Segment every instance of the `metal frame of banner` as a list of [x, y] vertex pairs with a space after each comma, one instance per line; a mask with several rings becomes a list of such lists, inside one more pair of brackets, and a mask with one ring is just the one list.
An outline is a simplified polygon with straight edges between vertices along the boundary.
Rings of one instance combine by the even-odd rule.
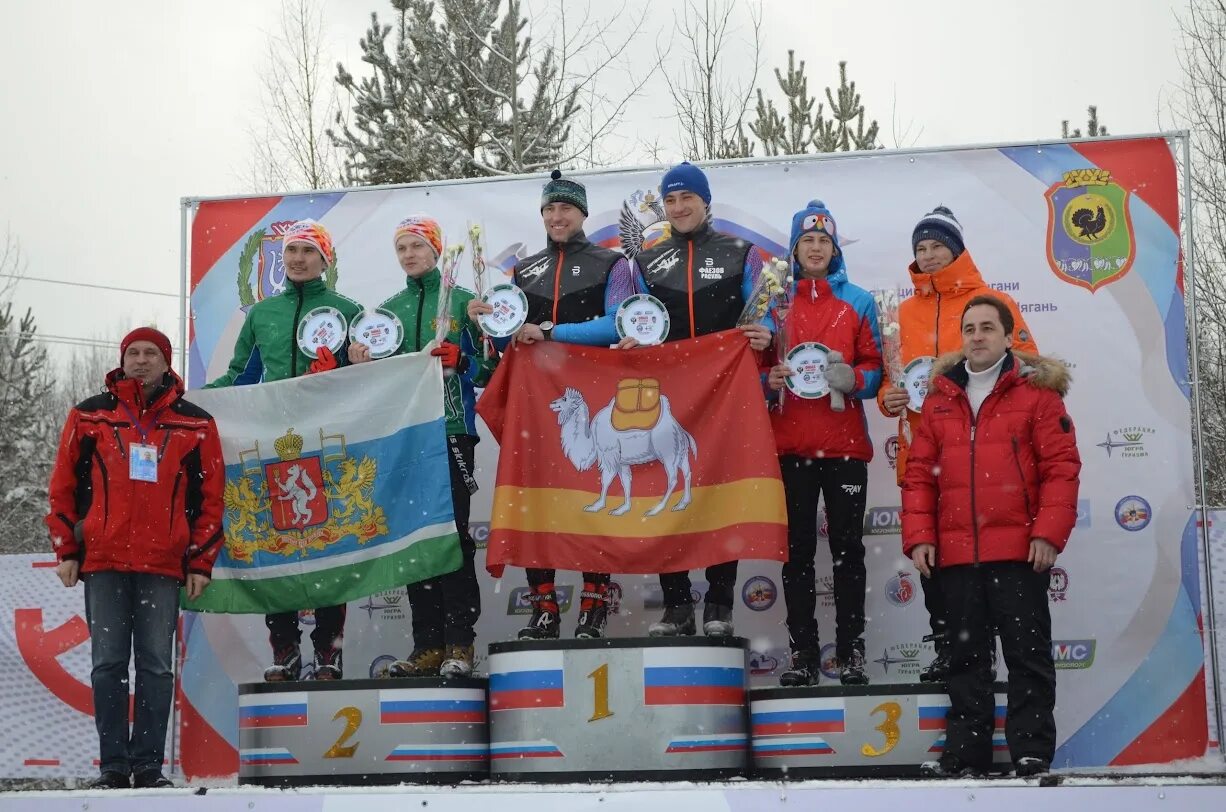
[[1196, 486], [1196, 509], [1199, 514], [1199, 526], [1204, 564], [1201, 586], [1205, 589], [1206, 626], [1208, 633], [1208, 663], [1213, 682], [1214, 691], [1211, 696], [1217, 736], [1219, 757], [1226, 761], [1226, 734], [1222, 702], [1223, 690], [1218, 662], [1218, 640], [1213, 580], [1213, 562], [1210, 541], [1210, 516], [1205, 497], [1206, 475], [1203, 448], [1199, 347], [1200, 343], [1195, 252], [1195, 221], [1191, 182], [1191, 154], [1190, 133], [1185, 130], [1171, 136], [1182, 140], [1182, 163], [1184, 243], [1183, 260], [1187, 303], [1191, 372], [1189, 383], [1192, 403]]
[[[1199, 321], [1197, 311], [1193, 206], [1190, 179], [1190, 131], [1173, 131], [1074, 139], [1061, 139], [847, 152], [704, 161], [695, 163], [707, 168], [793, 164], [883, 156], [920, 156], [964, 151], [1032, 147], [1039, 150], [1049, 146], [1161, 138], [1170, 143], [1177, 139], [1182, 142], [1183, 224], [1183, 258], [1187, 305], [1186, 326], [1190, 331], [1190, 385], [1193, 416], [1192, 432], [1195, 445], [1195, 476], [1198, 495], [1203, 495], [1206, 476], [1203, 457], [1199, 451], [1202, 443], [1199, 342]], [[349, 187], [268, 194], [220, 195], [181, 198], [180, 282], [180, 352], [182, 373], [187, 374], [190, 309], [189, 230], [193, 213], [200, 203], [227, 200], [408, 189], [423, 189], [484, 183], [547, 178], [547, 172], [496, 177], [469, 178], [363, 187]], [[1205, 562], [1202, 584], [1206, 595], [1208, 643], [1207, 655], [1215, 689], [1211, 697], [1219, 742], [1219, 757], [1226, 761], [1222, 677], [1218, 664], [1218, 639], [1214, 606], [1208, 506], [1198, 503], [1193, 507], [1200, 515], [1201, 545]], [[578, 170], [569, 174], [574, 176], [615, 175], [665, 171], [665, 163], [624, 167]], [[178, 756], [172, 748], [172, 759]]]
[[[1169, 140], [1186, 136], [1187, 131], [1170, 131], [1073, 139], [1052, 139], [957, 145], [938, 147], [920, 147], [782, 156], [756, 157], [692, 162], [699, 167], [712, 168], [804, 163], [886, 156], [922, 156], [931, 154], [1030, 147], [1040, 149], [1051, 146], [1160, 138]], [[303, 196], [345, 193], [357, 191], [388, 191], [419, 188], [429, 188], [550, 178], [547, 172], [488, 177], [452, 179], [409, 183], [267, 193], [189, 197], [181, 198], [183, 207], [195, 206], [200, 203], [233, 200], [254, 200], [270, 197]], [[670, 164], [646, 164], [641, 165], [568, 171], [568, 176], [579, 177], [601, 175], [616, 175], [649, 172], [664, 172]]]

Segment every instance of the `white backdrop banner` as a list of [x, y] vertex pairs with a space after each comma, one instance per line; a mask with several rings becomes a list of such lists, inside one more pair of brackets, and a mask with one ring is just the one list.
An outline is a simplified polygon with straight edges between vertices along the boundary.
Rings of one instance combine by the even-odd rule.
[[[828, 157], [791, 162], [743, 163], [708, 167], [716, 228], [754, 241], [766, 254], [785, 254], [791, 214], [812, 198], [822, 198], [838, 219], [851, 281], [866, 288], [908, 287], [912, 228], [937, 204], [950, 206], [964, 226], [966, 244], [989, 283], [1017, 299], [1042, 352], [1064, 359], [1075, 381], [1066, 402], [1077, 426], [1083, 465], [1078, 525], [1052, 576], [1050, 595], [1058, 672], [1058, 766], [1099, 766], [1165, 762], [1202, 755], [1208, 745], [1205, 662], [1192, 459], [1178, 187], [1171, 142], [1159, 137], [1086, 143]], [[190, 284], [193, 327], [189, 381], [196, 388], [224, 369], [247, 306], [280, 290], [284, 282], [279, 235], [288, 223], [308, 216], [324, 223], [336, 239], [338, 290], [372, 307], [404, 285], [392, 248], [392, 228], [409, 213], [423, 211], [440, 220], [451, 244], [465, 240], [470, 224], [480, 224], [494, 279], [545, 242], [538, 212], [542, 177], [192, 203]], [[865, 531], [868, 561], [867, 632], [871, 679], [876, 683], [912, 681], [931, 656], [918, 578], [900, 550], [897, 486], [894, 477], [895, 423], [868, 409], [873, 447]], [[236, 684], [259, 679], [269, 655], [261, 617], [192, 615], [186, 621], [182, 760], [189, 775], [236, 772]], [[740, 566], [735, 628], [751, 641], [753, 682], [771, 686], [787, 662], [780, 564], [745, 560]], [[345, 642], [346, 677], [375, 676], [410, 649], [406, 593], [398, 588], [350, 603]], [[590, 210], [586, 231], [593, 241], [620, 248], [622, 217], [635, 218], [648, 236], [660, 229], [646, 195], [657, 192], [661, 170], [585, 174]], [[513, 637], [529, 612], [522, 572], [513, 569], [499, 582], [484, 578], [478, 646]], [[661, 593], [653, 577], [614, 575], [615, 610], [608, 632], [616, 637], [643, 634], [660, 609]], [[498, 448], [485, 433], [478, 449], [478, 490], [473, 503], [473, 531], [480, 545], [487, 531]], [[828, 550], [818, 550], [819, 621], [824, 642], [833, 643], [833, 599]], [[565, 634], [573, 628], [577, 606], [577, 576], [561, 573]]]

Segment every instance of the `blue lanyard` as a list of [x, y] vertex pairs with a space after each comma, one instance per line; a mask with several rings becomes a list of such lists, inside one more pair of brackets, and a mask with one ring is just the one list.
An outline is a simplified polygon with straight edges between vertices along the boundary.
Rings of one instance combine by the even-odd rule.
[[[120, 404], [131, 420], [140, 437], [141, 444], [146, 444], [149, 432], [141, 425], [140, 421], [124, 401], [120, 401]], [[156, 424], [164, 408], [162, 408], [152, 415], [152, 423], [150, 430], [156, 427]]]

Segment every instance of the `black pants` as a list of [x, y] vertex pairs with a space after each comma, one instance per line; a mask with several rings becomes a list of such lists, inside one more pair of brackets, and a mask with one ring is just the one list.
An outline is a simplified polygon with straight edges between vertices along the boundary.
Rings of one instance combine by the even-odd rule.
[[941, 582], [949, 615], [951, 668], [947, 683], [951, 706], [947, 719], [946, 754], [984, 770], [991, 764], [994, 702], [990, 671], [990, 651], [994, 645], [993, 627], [1000, 638], [1009, 676], [1006, 732], [1011, 758], [1036, 757], [1051, 762], [1057, 741], [1054, 717], [1056, 678], [1051, 648], [1051, 623], [1048, 599], [1049, 572], [1038, 573], [1026, 562], [994, 562], [948, 567], [942, 571]]
[[[326, 652], [334, 647], [339, 647], [344, 627], [347, 606], [343, 605], [322, 607], [314, 609], [315, 627], [311, 634], [313, 646], [316, 651]], [[296, 610], [265, 615], [265, 622], [269, 632], [270, 643], [274, 650], [300, 644], [301, 634]]]
[[866, 589], [865, 548], [862, 540], [867, 488], [867, 464], [862, 461], [837, 458], [813, 459], [785, 454], [779, 458], [787, 505], [789, 557], [782, 569], [784, 596], [787, 609], [787, 626], [794, 650], [817, 652], [820, 648], [818, 624], [815, 617], [816, 601], [816, 579], [814, 562], [818, 540], [817, 509], [819, 494], [824, 498], [833, 569], [833, 582], [836, 617], [836, 650], [841, 660], [850, 656], [853, 642], [862, 637], [865, 627], [865, 593]]
[[946, 647], [946, 631], [947, 627], [945, 599], [942, 592], [941, 577], [941, 570], [936, 567], [931, 567], [931, 577], [919, 576], [922, 589], [925, 609], [927, 610], [934, 647], [938, 653]]
[[470, 435], [448, 436], [450, 479], [455, 518], [463, 559], [459, 570], [427, 580], [408, 585], [407, 590], [412, 616], [412, 634], [415, 648], [426, 649], [472, 645], [475, 639], [475, 626], [480, 614], [480, 591], [474, 563], [476, 545], [469, 531], [471, 495], [476, 488], [473, 472], [477, 438]]
[[[544, 584], [552, 584], [556, 576], [556, 569], [532, 568], [526, 568], [527, 583], [533, 590]], [[583, 572], [584, 583], [607, 586], [611, 581], [611, 574], [605, 573]]]
[[[705, 601], [707, 605], [716, 605], [732, 608], [734, 604], [734, 593], [737, 575], [737, 561], [730, 561], [707, 567], [705, 573], [708, 585]], [[660, 574], [660, 582], [663, 592], [664, 605], [669, 608], [692, 604], [691, 583], [688, 571]]]

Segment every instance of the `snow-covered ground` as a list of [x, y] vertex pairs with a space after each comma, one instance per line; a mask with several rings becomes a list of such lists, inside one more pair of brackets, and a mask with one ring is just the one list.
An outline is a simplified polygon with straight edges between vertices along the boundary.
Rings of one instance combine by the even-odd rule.
[[[697, 810], [704, 812], [747, 812], [751, 810], [848, 809], [867, 812], [978, 807], [996, 812], [1033, 812], [1039, 782], [1034, 779], [997, 779], [980, 781], [845, 781], [677, 783], [541, 785], [507, 784], [499, 785], [477, 784], [452, 787], [406, 787], [304, 788], [292, 790], [232, 788], [94, 792], [74, 791], [0, 793], [0, 807], [7, 812], [105, 812], [138, 808], [161, 809], [272, 812], [400, 812], [409, 809], [441, 811], [496, 808], [497, 812], [540, 812], [553, 809], [639, 812]], [[1173, 812], [1221, 811], [1226, 808], [1226, 778], [1219, 762], [1178, 764], [1192, 774], [1155, 776], [1151, 774], [1081, 775], [1065, 774], [1061, 787], [1043, 787], [1043, 812], [1084, 812], [1088, 809], [1109, 809], [1113, 812], [1169, 809]]]

